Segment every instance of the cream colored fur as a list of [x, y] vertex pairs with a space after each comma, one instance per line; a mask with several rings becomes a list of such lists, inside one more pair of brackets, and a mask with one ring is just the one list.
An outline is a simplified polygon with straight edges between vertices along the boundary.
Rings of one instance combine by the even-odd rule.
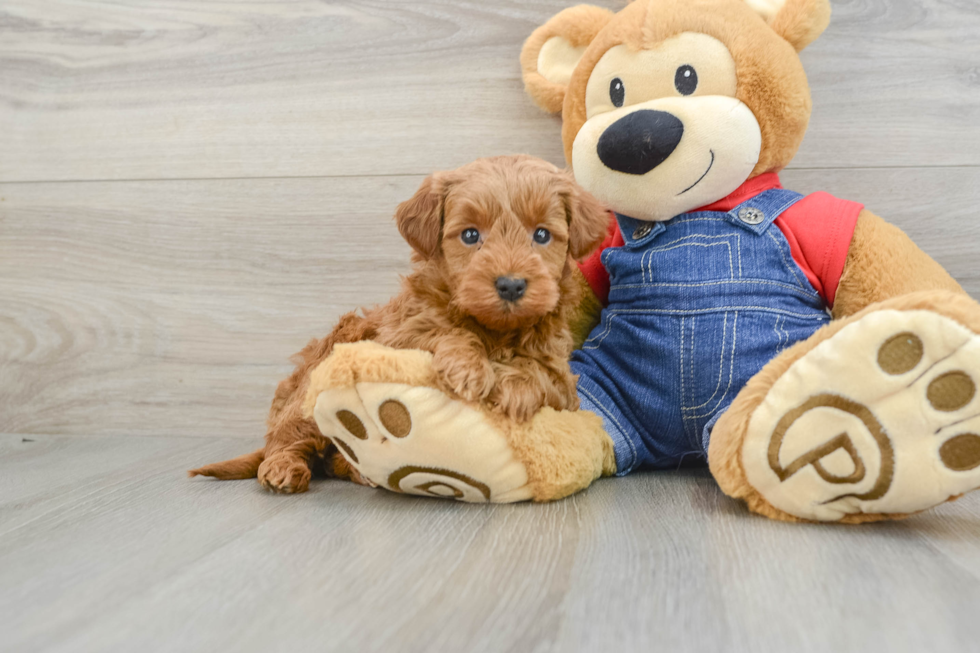
[[[528, 94], [540, 105], [555, 112], [561, 99], [565, 153], [580, 183], [615, 210], [641, 219], [661, 220], [721, 198], [748, 178], [784, 167], [796, 153], [807, 126], [811, 109], [808, 82], [796, 54], [821, 34], [830, 22], [830, 2], [821, 0], [637, 0], [615, 14], [589, 24], [583, 6], [566, 10], [533, 33], [521, 56]], [[976, 334], [980, 328], [980, 307], [964, 295], [958, 284], [899, 230], [865, 210], [860, 216], [833, 307], [834, 323], [774, 358], [742, 391], [715, 427], [709, 450], [709, 466], [725, 493], [745, 499], [752, 510], [777, 519], [836, 519], [847, 523], [898, 517], [942, 501], [972, 482], [932, 483], [941, 490], [931, 495], [898, 465], [893, 494], [872, 499], [837, 498], [834, 505], [813, 507], [819, 492], [786, 497], [767, 480], [758, 458], [750, 481], [744, 465], [745, 446], [761, 456], [758, 444], [746, 444], [753, 419], [757, 438], [765, 439], [774, 419], [807, 402], [806, 394], [820, 389], [844, 392], [846, 376], [856, 379], [864, 401], [883, 411], [883, 420], [904, 424], [916, 423], [903, 405], [880, 409], [880, 394], [889, 382], [847, 366], [821, 375], [820, 355], [828, 361], [856, 359], [858, 350], [903, 324], [919, 331], [926, 344], [935, 329]], [[643, 175], [629, 175], [611, 170], [596, 159], [597, 142], [606, 128], [627, 113], [646, 109], [667, 111], [682, 118], [685, 128], [676, 163], [669, 160]], [[683, 57], [707, 56], [717, 42], [727, 54], [700, 60], [695, 67], [705, 72], [704, 99], [673, 92], [669, 75], [689, 34], [710, 39], [698, 52]], [[572, 76], [554, 76], [550, 86], [536, 83], [538, 55], [542, 42], [574, 34], [576, 49], [589, 42], [583, 54], [565, 57], [564, 70], [578, 57]], [[744, 159], [719, 160], [715, 178], [704, 177], [703, 196], [675, 199], [702, 150], [722, 152], [727, 145]], [[828, 451], [819, 468], [834, 479], [860, 475], [846, 449]], [[718, 123], [709, 98], [730, 98], [733, 113], [742, 105], [754, 120], [727, 124], [713, 133], [710, 125]], [[927, 443], [914, 428], [896, 439], [904, 456]], [[780, 455], [795, 455], [817, 442], [796, 439], [803, 430], [791, 432]], [[813, 378], [813, 387], [790, 389], [794, 363]], [[621, 107], [612, 104], [609, 81], [618, 78], [626, 89]], [[731, 60], [737, 81], [732, 89], [722, 85], [725, 56]], [[782, 471], [793, 484], [804, 478], [800, 467]], [[868, 475], [875, 473], [873, 456], [866, 451]], [[769, 424], [757, 409], [769, 401]], [[908, 311], [918, 311], [927, 317], [909, 322]], [[952, 453], [969, 464], [971, 451]], [[833, 337], [852, 324], [850, 336]], [[980, 370], [964, 359], [969, 375]], [[947, 474], [948, 467], [921, 472]], [[933, 464], [938, 451], [929, 448]]]
[[[478, 405], [454, 400], [439, 391], [430, 353], [417, 350], [395, 350], [371, 342], [337, 345], [333, 353], [312, 372], [304, 406], [305, 415], [314, 417], [323, 435], [344, 444], [340, 448], [351, 465], [363, 477], [386, 489], [416, 494], [451, 493], [450, 487], [462, 493], [455, 498], [466, 501], [510, 502], [524, 500], [551, 501], [582, 490], [601, 475], [616, 473], [611, 441], [602, 428], [600, 419], [589, 412], [542, 410], [528, 423], [520, 424]], [[378, 408], [391, 399], [401, 403], [411, 414], [412, 430], [406, 437], [392, 437], [385, 427]], [[367, 438], [354, 437], [337, 416], [347, 410], [363, 423]], [[404, 476], [396, 488], [390, 480], [394, 471], [412, 467], [426, 468]], [[463, 481], [432, 469], [448, 470], [475, 482]], [[477, 486], [487, 487], [490, 499], [485, 496]]]

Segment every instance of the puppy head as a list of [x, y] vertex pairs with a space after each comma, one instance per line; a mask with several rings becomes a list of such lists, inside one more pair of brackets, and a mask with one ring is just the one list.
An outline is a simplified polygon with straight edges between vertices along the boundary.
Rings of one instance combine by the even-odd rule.
[[829, 23], [830, 0], [637, 0], [616, 14], [596, 7], [575, 6], [558, 14], [530, 36], [521, 54], [526, 90], [546, 110], [563, 113], [563, 138], [566, 155], [580, 184], [616, 211], [642, 220], [659, 221], [724, 198], [752, 176], [781, 169], [792, 159], [803, 138], [810, 115], [809, 88], [797, 53], [818, 36]]
[[574, 183], [569, 174], [540, 159], [524, 156], [484, 158], [453, 171], [437, 173], [424, 180], [414, 197], [398, 206], [396, 215], [399, 230], [421, 259], [438, 271], [449, 290], [453, 306], [492, 330], [510, 330], [526, 326], [556, 309], [561, 299], [562, 281], [574, 259], [586, 256], [602, 241], [610, 221], [605, 207]]

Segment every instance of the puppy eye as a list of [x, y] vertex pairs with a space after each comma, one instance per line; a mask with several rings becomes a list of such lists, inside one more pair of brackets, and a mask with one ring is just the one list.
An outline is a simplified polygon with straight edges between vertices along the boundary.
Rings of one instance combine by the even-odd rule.
[[621, 79], [617, 77], [611, 81], [609, 91], [611, 101], [615, 107], [622, 107], [624, 103], [625, 93], [625, 88]]
[[681, 95], [688, 96], [694, 93], [698, 85], [698, 77], [695, 69], [689, 65], [685, 65], [678, 68], [675, 74], [675, 87]]
[[543, 245], [549, 243], [552, 237], [550, 231], [544, 228], [539, 228], [534, 231], [533, 236], [533, 240], [537, 243]]
[[480, 234], [478, 230], [474, 228], [467, 228], [461, 233], [460, 237], [462, 242], [467, 245], [472, 245], [477, 243], [480, 238]]

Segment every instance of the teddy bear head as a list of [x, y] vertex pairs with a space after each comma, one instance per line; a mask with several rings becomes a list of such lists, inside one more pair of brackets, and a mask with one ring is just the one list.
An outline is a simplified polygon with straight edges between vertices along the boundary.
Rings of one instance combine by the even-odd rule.
[[564, 153], [579, 183], [615, 211], [640, 220], [661, 221], [724, 198], [753, 176], [782, 169], [794, 156], [804, 136], [811, 111], [809, 87], [798, 53], [824, 31], [830, 19], [830, 0], [636, 0], [617, 13], [584, 4], [564, 10], [533, 32], [523, 47], [521, 58], [525, 87], [532, 99], [546, 111], [562, 114]]

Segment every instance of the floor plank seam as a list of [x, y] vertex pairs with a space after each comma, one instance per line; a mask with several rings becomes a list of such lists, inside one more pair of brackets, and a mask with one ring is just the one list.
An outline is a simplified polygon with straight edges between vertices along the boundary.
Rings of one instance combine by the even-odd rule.
[[[406, 178], [423, 177], [430, 174], [432, 170], [415, 172], [403, 172], [341, 175], [291, 175], [245, 176], [189, 177], [136, 178], [114, 179], [110, 178], [92, 179], [39, 179], [0, 181], [0, 187], [7, 186], [45, 184], [126, 183], [206, 182], [215, 181], [308, 180]], [[802, 167], [788, 166], [783, 171], [862, 171], [885, 170], [929, 170], [980, 169], [980, 163], [976, 164], [869, 166], [806, 166]]]

